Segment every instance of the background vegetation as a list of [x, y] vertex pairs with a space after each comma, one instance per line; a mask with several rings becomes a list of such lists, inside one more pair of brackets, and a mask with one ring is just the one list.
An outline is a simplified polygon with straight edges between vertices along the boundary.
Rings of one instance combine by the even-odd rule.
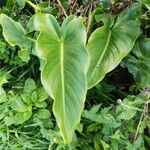
[[[134, 47], [128, 56], [124, 59], [117, 68], [108, 74], [106, 76], [101, 83], [97, 85], [89, 91], [86, 100], [85, 108], [82, 114], [82, 118], [73, 140], [69, 145], [65, 145], [62, 141], [59, 130], [52, 112], [52, 105], [53, 101], [47, 94], [43, 88], [40, 80], [39, 61], [37, 57], [33, 55], [31, 51], [26, 51], [20, 50], [18, 46], [12, 47], [4, 40], [2, 33], [2, 28], [0, 28], [0, 113], [0, 149], [3, 150], [55, 150], [105, 150], [109, 149], [116, 150], [145, 150], [150, 148], [150, 119], [149, 115], [150, 91], [150, 0], [141, 0], [137, 1], [131, 0], [95, 0], [97, 1], [89, 0], [60, 0], [62, 1], [54, 0], [50, 1], [46, 0], [33, 0], [32, 2], [40, 7], [43, 12], [53, 14], [61, 24], [66, 15], [74, 14], [83, 16], [88, 30], [89, 34], [98, 27], [102, 25], [102, 22], [95, 18], [97, 14], [111, 14], [115, 16], [132, 5], [139, 3], [142, 7], [138, 14], [138, 19], [141, 24], [140, 36], [136, 42]], [[32, 23], [31, 18], [34, 13], [33, 8], [22, 0], [0, 0], [0, 13], [4, 13], [11, 17], [22, 24], [26, 31], [31, 37], [36, 36], [32, 29]], [[137, 13], [133, 11], [133, 16]]]

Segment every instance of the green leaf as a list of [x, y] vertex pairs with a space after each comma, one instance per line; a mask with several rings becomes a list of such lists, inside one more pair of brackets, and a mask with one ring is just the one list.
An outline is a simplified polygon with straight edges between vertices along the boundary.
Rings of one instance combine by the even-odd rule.
[[41, 59], [45, 60], [45, 64], [41, 67], [41, 77], [42, 83], [46, 90], [49, 94], [54, 100], [53, 109], [54, 114], [62, 135], [65, 143], [69, 143], [72, 139], [74, 131], [76, 127], [80, 120], [81, 114], [83, 109], [86, 96], [87, 88], [86, 75], [88, 63], [88, 56], [87, 52], [85, 48], [86, 40], [86, 32], [83, 23], [82, 19], [71, 16], [66, 19], [65, 20], [60, 28], [58, 23], [52, 15], [38, 13], [35, 17], [34, 23], [36, 28], [40, 33], [36, 42], [36, 53]]
[[4, 116], [5, 118], [6, 113], [10, 111], [9, 110], [5, 105], [5, 102], [3, 106], [3, 104], [1, 104], [0, 109], [0, 121]]
[[15, 96], [10, 96], [9, 98], [11, 102], [10, 107], [14, 110], [18, 112], [23, 112], [27, 111], [28, 107], [25, 105], [21, 99], [22, 98], [18, 95], [13, 95]]
[[96, 105], [98, 106], [94, 106], [88, 111], [89, 110], [84, 110], [82, 114], [82, 117], [85, 118], [89, 119], [90, 120], [95, 122], [102, 123], [104, 119], [103, 119], [102, 115], [97, 113], [100, 107], [100, 105]]
[[87, 128], [86, 132], [98, 132], [99, 127], [100, 128], [99, 124], [97, 124], [93, 123], [95, 124], [90, 124]]
[[20, 47], [22, 52], [27, 56], [23, 56], [22, 57], [21, 52], [19, 54], [23, 60], [24, 61], [28, 61], [30, 57], [29, 58], [29, 54], [31, 50], [33, 47], [34, 42], [30, 38], [26, 37], [25, 32], [23, 28], [20, 23], [16, 22], [4, 14], [1, 14], [0, 17], [0, 22], [2, 26], [3, 30], [3, 35], [6, 41], [12, 46], [16, 46], [16, 45]]
[[48, 105], [47, 104], [46, 102], [39, 102], [35, 103], [35, 106], [39, 108], [44, 108]]
[[110, 148], [108, 144], [101, 140], [102, 145], [104, 149], [105, 150], [106, 150]]
[[7, 1], [6, 5], [7, 9], [12, 9], [13, 4], [14, 6], [15, 0], [7, 0]]
[[143, 147], [144, 143], [144, 142], [143, 138], [140, 134], [137, 139], [134, 143], [134, 148], [135, 150], [139, 149]]
[[94, 149], [96, 150], [100, 150], [100, 141], [96, 139], [94, 139]]
[[23, 90], [23, 94], [22, 92], [21, 97], [24, 102], [28, 104], [32, 104], [31, 95], [30, 93], [25, 93]]
[[33, 103], [36, 103], [37, 101], [37, 92], [35, 91], [33, 91], [31, 95], [31, 99]]
[[14, 121], [15, 125], [22, 124], [30, 118], [32, 114], [32, 108], [33, 107], [29, 106], [27, 111], [23, 112], [19, 112], [14, 115]]
[[121, 132], [122, 131], [118, 130], [110, 137], [113, 139], [117, 140], [118, 142], [121, 138], [125, 138], [124, 137]]
[[138, 107], [142, 107], [140, 106], [143, 105], [144, 102], [143, 99], [142, 99], [139, 97], [130, 96], [126, 97], [123, 101], [119, 100], [118, 99], [118, 103], [119, 103], [121, 104], [117, 107], [116, 111], [118, 120], [119, 119], [129, 120], [131, 119], [136, 115], [137, 111], [138, 111], [142, 112], [143, 110]]
[[25, 84], [24, 91], [28, 93], [32, 93], [35, 89], [36, 88], [34, 80], [30, 78], [28, 78], [25, 82]]
[[4, 120], [6, 125], [6, 126], [10, 126], [10, 125], [14, 124], [14, 118], [11, 116], [5, 116]]
[[6, 102], [7, 100], [7, 96], [5, 91], [1, 85], [0, 88], [0, 103]]
[[149, 11], [150, 9], [150, 0], [140, 0], [138, 1], [144, 4], [145, 4], [145, 5]]
[[41, 102], [46, 100], [49, 96], [45, 89], [43, 88], [38, 88], [37, 91], [38, 101]]
[[25, 1], [27, 0], [16, 0], [17, 4], [22, 8], [24, 8], [26, 2]]
[[130, 51], [133, 48], [135, 40], [136, 40], [139, 34], [139, 24], [137, 21], [133, 20], [127, 20], [119, 21], [119, 23], [117, 22], [112, 28], [112, 22], [111, 20], [110, 22], [110, 17], [107, 18], [109, 19], [107, 22], [106, 19], [107, 17], [101, 20], [104, 20], [104, 26], [100, 27], [93, 32], [90, 37], [88, 43], [87, 47], [90, 55], [90, 63], [87, 75], [88, 83], [88, 88], [90, 89], [103, 79], [106, 74], [107, 73], [114, 69], [121, 61]]
[[46, 109], [40, 109], [38, 112], [38, 114], [39, 118], [44, 119], [50, 118], [50, 112]]
[[9, 81], [7, 80], [8, 78], [8, 74], [9, 76], [8, 71], [7, 73], [4, 69], [0, 69], [0, 86], [1, 86]]
[[0, 53], [4, 53], [6, 49], [6, 44], [4, 42], [0, 41]]
[[40, 2], [38, 5], [38, 6], [41, 10], [43, 13], [52, 14], [53, 14], [54, 8], [49, 5], [49, 2]]
[[128, 7], [118, 15], [116, 22], [116, 25], [119, 25], [121, 22], [129, 20], [135, 20], [141, 16], [141, 4], [139, 3], [133, 3], [132, 5]]
[[150, 38], [143, 38], [138, 40], [133, 50], [133, 54], [135, 55], [130, 55], [123, 61], [122, 66], [123, 66], [127, 67], [129, 71], [133, 76], [137, 84], [143, 87], [149, 87], [150, 85], [150, 74], [148, 73], [150, 70], [150, 42]]

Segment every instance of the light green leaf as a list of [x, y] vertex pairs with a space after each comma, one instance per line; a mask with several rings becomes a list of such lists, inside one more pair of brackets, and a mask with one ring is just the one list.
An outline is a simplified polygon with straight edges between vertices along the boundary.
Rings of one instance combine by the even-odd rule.
[[124, 101], [118, 100], [119, 105], [120, 104], [117, 108], [116, 111], [118, 120], [119, 119], [129, 120], [131, 119], [136, 115], [137, 111], [138, 111], [142, 112], [143, 110], [138, 107], [142, 107], [140, 106], [143, 105], [144, 102], [142, 101], [144, 100], [139, 97], [129, 96], [127, 97], [123, 100]]
[[7, 101], [7, 96], [5, 91], [1, 85], [0, 87], [0, 103], [2, 103], [6, 101]]
[[104, 149], [105, 150], [109, 149], [110, 147], [107, 143], [101, 140], [102, 145]]
[[37, 90], [38, 102], [41, 102], [46, 100], [49, 96], [44, 88], [38, 88]]
[[114, 69], [121, 61], [130, 51], [133, 48], [135, 40], [136, 40], [139, 34], [139, 24], [137, 21], [131, 20], [127, 20], [119, 21], [119, 23], [117, 22], [112, 28], [112, 21], [106, 21], [105, 19], [104, 26], [100, 27], [93, 32], [90, 37], [88, 43], [87, 47], [90, 55], [90, 63], [87, 75], [88, 83], [88, 88], [90, 89], [103, 79], [106, 74], [107, 73]]
[[50, 112], [46, 109], [40, 109], [38, 112], [38, 114], [39, 118], [44, 119], [50, 118]]
[[[22, 59], [23, 57], [23, 61], [28, 61], [29, 59], [29, 54], [31, 50], [33, 47], [33, 42], [34, 44], [33, 40], [32, 40], [24, 35], [26, 34], [23, 28], [20, 23], [16, 22], [4, 14], [1, 14], [0, 17], [0, 22], [2, 26], [3, 30], [3, 35], [5, 39], [11, 46], [15, 46], [17, 45], [22, 49], [20, 50], [24, 53], [23, 54], [19, 53], [19, 56], [20, 54]], [[23, 56], [24, 55], [26, 56]]]
[[6, 49], [6, 43], [5, 43], [1, 41], [0, 42], [0, 53], [4, 53]]
[[9, 81], [6, 79], [10, 78], [7, 76], [9, 76], [8, 71], [7, 73], [4, 69], [0, 69], [0, 86], [1, 86]]
[[31, 99], [33, 103], [36, 103], [37, 101], [37, 92], [35, 91], [33, 91], [31, 95]]
[[150, 0], [140, 0], [138, 1], [144, 4], [145, 4], [145, 5], [149, 11], [150, 9]]
[[25, 84], [24, 91], [28, 93], [32, 93], [33, 91], [33, 89], [34, 91], [36, 87], [35, 84], [34, 80], [30, 78], [28, 78], [25, 82]]
[[135, 150], [139, 149], [142, 150], [142, 148], [144, 145], [144, 140], [142, 136], [143, 135], [139, 135], [137, 139], [134, 143], [134, 148]]
[[46, 102], [39, 102], [35, 103], [35, 106], [39, 108], [44, 108], [48, 105], [47, 104]]
[[14, 110], [18, 112], [23, 112], [27, 111], [28, 107], [28, 106], [25, 105], [21, 99], [22, 98], [18, 95], [13, 95], [15, 96], [10, 96], [9, 99], [11, 102], [10, 107]]
[[17, 125], [22, 124], [30, 118], [32, 114], [32, 113], [28, 111], [26, 112], [20, 112], [16, 113], [16, 115], [14, 117], [14, 121], [15, 125]]
[[0, 120], [4, 117], [5, 117], [7, 112], [9, 112], [9, 109], [5, 106], [5, 102], [3, 106], [3, 104], [1, 104], [0, 111]]
[[129, 20], [136, 20], [139, 16], [140, 18], [141, 12], [141, 4], [139, 3], [133, 3], [132, 5], [128, 7], [118, 15], [116, 22], [116, 25], [119, 25], [121, 22]]
[[87, 88], [86, 75], [88, 64], [88, 56], [87, 52], [85, 48], [86, 40], [86, 32], [82, 22], [82, 18], [77, 18], [72, 16], [67, 18], [62, 25], [61, 28], [56, 20], [52, 15], [38, 13], [35, 17], [34, 23], [36, 28], [40, 33], [38, 38], [36, 42], [36, 53], [41, 59], [45, 60], [45, 64], [41, 67], [41, 77], [42, 83], [46, 90], [49, 94], [54, 100], [53, 109], [54, 114], [62, 135], [65, 143], [69, 143], [72, 139], [75, 129], [80, 120], [81, 114], [84, 106], [84, 102], [86, 97]]
[[14, 118], [11, 116], [5, 116], [4, 120], [6, 125], [6, 126], [10, 126], [10, 125], [14, 124]]
[[31, 103], [32, 105], [31, 94], [29, 93], [25, 93], [23, 90], [23, 93], [21, 95], [22, 100], [26, 103], [30, 105]]

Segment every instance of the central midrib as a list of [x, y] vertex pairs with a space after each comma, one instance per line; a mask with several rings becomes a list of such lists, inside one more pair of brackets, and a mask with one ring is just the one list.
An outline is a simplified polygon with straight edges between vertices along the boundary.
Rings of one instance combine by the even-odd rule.
[[97, 67], [96, 66], [100, 66], [99, 65], [101, 62], [103, 58], [103, 56], [104, 56], [109, 44], [111, 35], [111, 31], [109, 31], [108, 37], [106, 43], [106, 44], [102, 53], [95, 67], [93, 71], [91, 76], [93, 76], [95, 73], [97, 69]]
[[63, 115], [62, 113], [63, 116], [63, 121], [64, 119], [63, 123], [64, 121], [63, 126], [63, 130], [65, 130], [66, 126], [65, 128], [66, 124], [65, 115], [66, 114], [65, 111], [65, 89], [64, 82], [65, 84], [64, 79], [65, 81], [64, 72], [64, 46], [63, 39], [61, 39], [60, 43], [61, 41], [60, 46], [60, 61], [61, 75], [61, 83], [62, 91], [62, 95], [63, 107], [62, 105], [63, 109], [63, 113], [62, 111]]

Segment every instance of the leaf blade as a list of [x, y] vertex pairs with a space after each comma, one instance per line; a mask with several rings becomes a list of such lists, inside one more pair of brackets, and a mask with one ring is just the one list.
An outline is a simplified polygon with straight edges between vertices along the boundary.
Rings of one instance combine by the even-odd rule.
[[1, 14], [0, 17], [0, 24], [2, 25], [3, 31], [3, 35], [6, 41], [12, 46], [16, 46], [16, 45], [20, 47], [22, 49], [19, 51], [20, 57], [23, 61], [27, 61], [31, 58], [29, 56], [30, 52], [34, 46], [32, 45], [34, 45], [34, 41], [32, 40], [28, 37], [26, 37], [25, 32], [25, 31], [21, 25], [21, 24], [15, 21], [6, 15], [5, 14]]
[[[49, 94], [54, 100], [53, 107], [53, 111], [65, 143], [69, 143], [73, 136], [74, 131], [76, 127], [79, 122], [84, 105], [87, 90], [86, 75], [87, 68], [88, 62], [88, 56], [87, 52], [85, 48], [86, 38], [86, 34], [85, 29], [80, 18], [74, 18], [76, 17], [68, 18], [64, 21], [69, 23], [63, 23], [63, 27], [64, 28], [60, 28], [57, 22], [53, 16], [41, 14], [37, 14], [35, 18], [35, 22], [37, 29], [41, 32], [36, 43], [36, 49], [37, 55], [45, 60], [45, 64], [42, 66], [41, 73], [41, 79], [44, 86], [46, 90]], [[50, 28], [43, 26], [47, 23]], [[41, 19], [42, 18], [43, 22], [41, 25]], [[76, 29], [76, 25], [78, 25], [78, 29]], [[73, 42], [76, 41], [76, 43]]]
[[95, 31], [92, 34], [89, 39], [87, 47], [88, 50], [91, 58], [89, 67], [87, 75], [88, 83], [88, 88], [92, 88], [94, 86], [103, 79], [105, 75], [116, 67], [121, 61], [129, 52], [132, 48], [136, 39], [137, 39], [139, 32], [139, 24], [135, 21], [132, 20], [128, 21], [124, 21], [119, 24], [120, 25], [115, 26], [112, 28], [107, 28], [110, 26], [106, 24]]

